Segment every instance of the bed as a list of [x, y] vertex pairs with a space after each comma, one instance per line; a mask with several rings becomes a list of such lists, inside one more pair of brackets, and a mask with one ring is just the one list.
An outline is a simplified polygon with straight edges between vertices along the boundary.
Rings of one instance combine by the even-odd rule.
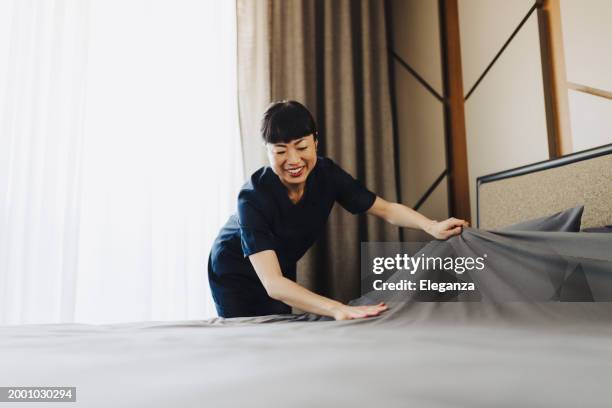
[[[76, 386], [76, 402], [53, 403], [52, 407], [204, 407], [268, 406], [467, 407], [516, 406], [544, 407], [609, 406], [612, 399], [612, 302], [612, 234], [599, 233], [504, 230], [508, 225], [584, 203], [584, 224], [592, 228], [612, 221], [612, 145], [479, 179], [478, 198], [479, 229], [471, 229], [445, 243], [429, 243], [432, 252], [493, 251], [506, 259], [487, 276], [461, 276], [480, 284], [479, 299], [463, 298], [464, 293], [452, 293], [444, 299], [421, 301], [397, 293], [367, 292], [353, 304], [386, 300], [392, 309], [379, 318], [339, 322], [309, 314], [197, 321], [148, 322], [108, 325], [67, 324], [0, 326], [0, 386]], [[553, 200], [549, 186], [558, 176], [564, 183], [555, 182], [554, 191], [564, 191]], [[555, 279], [565, 282], [568, 290], [553, 292]], [[584, 279], [566, 282], [579, 269]], [[399, 270], [388, 279], [402, 279]], [[517, 204], [508, 200], [523, 197]]]

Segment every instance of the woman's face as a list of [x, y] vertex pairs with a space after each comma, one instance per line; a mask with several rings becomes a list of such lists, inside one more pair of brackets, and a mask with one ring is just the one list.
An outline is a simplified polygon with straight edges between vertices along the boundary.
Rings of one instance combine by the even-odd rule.
[[284, 184], [288, 187], [298, 187], [305, 182], [309, 174], [315, 166], [317, 158], [316, 149], [318, 143], [311, 134], [292, 141], [287, 143], [268, 144], [267, 147], [270, 166]]

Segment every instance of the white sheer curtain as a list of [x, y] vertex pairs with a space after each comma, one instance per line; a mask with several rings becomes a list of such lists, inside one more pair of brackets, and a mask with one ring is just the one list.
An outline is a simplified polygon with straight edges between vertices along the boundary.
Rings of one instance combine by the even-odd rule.
[[232, 0], [0, 0], [0, 324], [69, 322], [100, 323], [143, 320], [198, 319], [214, 316], [206, 275], [207, 256], [216, 232], [235, 208], [235, 197], [242, 180], [236, 92], [236, 61], [235, 6]]

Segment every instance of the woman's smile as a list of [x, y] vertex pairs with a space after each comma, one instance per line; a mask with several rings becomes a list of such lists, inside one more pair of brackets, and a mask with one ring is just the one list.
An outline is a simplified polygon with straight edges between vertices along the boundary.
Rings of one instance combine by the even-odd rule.
[[289, 169], [286, 170], [289, 174], [292, 177], [297, 178], [301, 176], [304, 172], [305, 166], [299, 166], [301, 167], [296, 167]]

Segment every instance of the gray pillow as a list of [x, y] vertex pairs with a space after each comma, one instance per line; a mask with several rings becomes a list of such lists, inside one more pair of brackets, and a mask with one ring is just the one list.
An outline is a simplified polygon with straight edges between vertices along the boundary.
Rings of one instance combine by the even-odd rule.
[[503, 228], [502, 231], [536, 231], [559, 232], [580, 232], [581, 219], [583, 212], [585, 206], [581, 205], [551, 215], [519, 223]]

